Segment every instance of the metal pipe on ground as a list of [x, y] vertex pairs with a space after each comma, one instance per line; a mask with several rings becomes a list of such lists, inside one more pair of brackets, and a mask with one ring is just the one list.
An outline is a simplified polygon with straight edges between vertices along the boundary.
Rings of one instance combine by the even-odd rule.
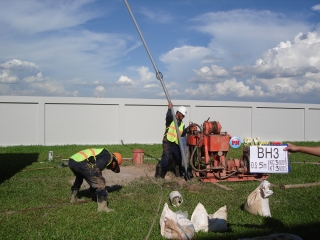
[[316, 182], [314, 183], [298, 184], [296, 184], [280, 185], [280, 188], [286, 190], [284, 189], [297, 188], [310, 187], [315, 186], [319, 186], [320, 184], [320, 182]]

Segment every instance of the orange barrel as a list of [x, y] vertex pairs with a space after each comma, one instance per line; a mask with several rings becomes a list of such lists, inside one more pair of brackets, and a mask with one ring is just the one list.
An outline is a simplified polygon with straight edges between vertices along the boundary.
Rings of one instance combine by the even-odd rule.
[[144, 150], [142, 149], [133, 149], [132, 154], [133, 152], [133, 162], [135, 165], [142, 164], [143, 164], [144, 158]]

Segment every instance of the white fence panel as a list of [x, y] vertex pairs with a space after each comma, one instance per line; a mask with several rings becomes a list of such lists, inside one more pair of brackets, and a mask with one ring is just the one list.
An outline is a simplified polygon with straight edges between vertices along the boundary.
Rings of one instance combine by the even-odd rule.
[[34, 145], [38, 144], [38, 111], [38, 104], [28, 103], [0, 103], [0, 145]]
[[293, 108], [295, 109], [287, 108], [273, 108], [257, 107], [254, 111], [253, 129], [252, 134], [255, 138], [259, 136], [261, 140], [272, 141], [289, 141], [287, 140], [296, 141], [304, 141], [304, 108]]
[[45, 104], [45, 145], [78, 144], [114, 144], [118, 143], [118, 118], [119, 106], [117, 105], [95, 104]]
[[319, 141], [320, 139], [320, 108], [308, 108], [306, 112], [305, 125], [305, 139], [308, 139], [308, 141]]

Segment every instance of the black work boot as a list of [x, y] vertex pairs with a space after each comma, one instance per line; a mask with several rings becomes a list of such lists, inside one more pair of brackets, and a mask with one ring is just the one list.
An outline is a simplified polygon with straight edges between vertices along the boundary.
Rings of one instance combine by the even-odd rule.
[[167, 171], [166, 172], [166, 168], [162, 167], [158, 164], [156, 167], [155, 178], [160, 178], [164, 179]]
[[180, 165], [175, 164], [174, 169], [176, 178], [177, 177], [183, 177], [184, 176], [182, 166]]
[[79, 199], [77, 197], [79, 190], [79, 188], [75, 188], [77, 189], [72, 189], [71, 192], [71, 198], [70, 203], [77, 203]]
[[91, 187], [90, 185], [90, 199], [93, 201], [97, 201], [96, 189]]
[[113, 209], [108, 208], [107, 196], [105, 196], [97, 195], [97, 199], [98, 207], [97, 211], [100, 212], [111, 212], [115, 210]]

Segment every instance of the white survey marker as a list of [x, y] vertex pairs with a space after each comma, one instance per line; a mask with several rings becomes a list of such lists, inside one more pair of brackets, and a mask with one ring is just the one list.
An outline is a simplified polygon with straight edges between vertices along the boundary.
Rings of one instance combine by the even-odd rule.
[[290, 172], [290, 168], [288, 156], [288, 152], [283, 150], [288, 145], [284, 144], [285, 145], [268, 145], [254, 146], [250, 146], [250, 173], [286, 173]]

